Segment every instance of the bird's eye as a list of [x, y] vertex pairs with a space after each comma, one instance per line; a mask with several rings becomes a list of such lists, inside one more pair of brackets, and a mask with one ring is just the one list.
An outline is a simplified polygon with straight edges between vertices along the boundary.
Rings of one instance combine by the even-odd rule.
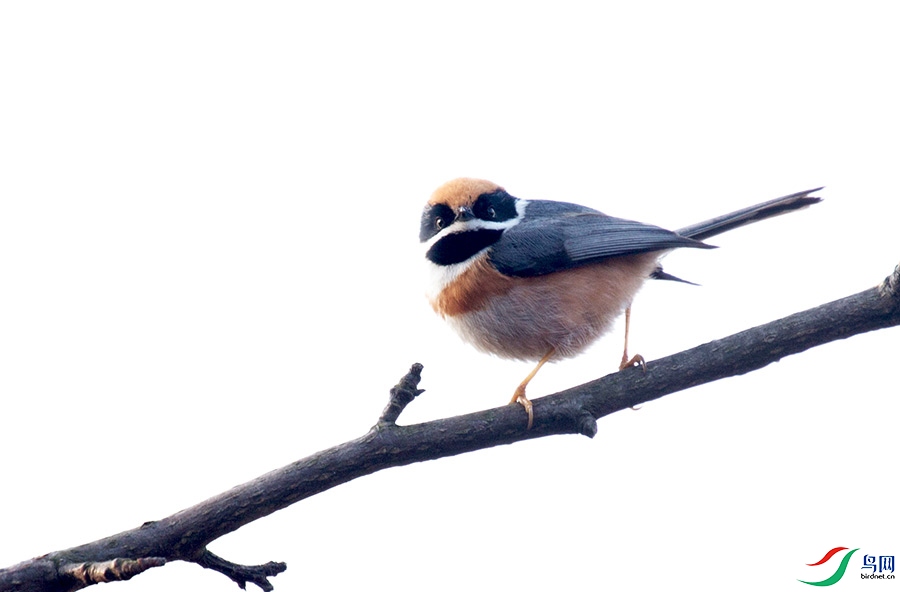
[[454, 217], [453, 210], [445, 204], [429, 204], [424, 210], [421, 220], [420, 233], [419, 237], [421, 242], [425, 242], [441, 232], [445, 228], [453, 223]]
[[498, 189], [496, 192], [480, 194], [472, 207], [472, 211], [476, 217], [484, 221], [501, 222], [513, 219], [517, 217], [516, 202], [514, 198], [503, 191]]

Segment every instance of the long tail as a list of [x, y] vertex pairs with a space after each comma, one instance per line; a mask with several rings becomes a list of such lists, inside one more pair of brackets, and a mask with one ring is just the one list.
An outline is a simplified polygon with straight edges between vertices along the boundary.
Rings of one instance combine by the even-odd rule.
[[712, 236], [746, 225], [804, 208], [821, 201], [820, 197], [809, 197], [810, 194], [823, 189], [820, 187], [768, 201], [721, 216], [682, 228], [675, 231], [679, 235], [699, 240], [703, 240]]
[[[709, 237], [746, 225], [804, 208], [821, 201], [820, 197], [809, 197], [810, 194], [823, 189], [821, 187], [778, 198], [695, 224], [675, 231], [679, 235], [697, 240], [703, 240]], [[675, 281], [698, 285], [665, 272], [660, 265], [649, 275], [652, 279]]]

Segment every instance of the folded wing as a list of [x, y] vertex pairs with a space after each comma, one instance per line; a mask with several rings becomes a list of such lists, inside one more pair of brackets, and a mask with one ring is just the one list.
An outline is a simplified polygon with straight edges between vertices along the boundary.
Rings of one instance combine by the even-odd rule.
[[506, 230], [501, 238], [491, 249], [490, 258], [500, 272], [512, 276], [524, 277], [542, 275], [597, 262], [612, 257], [678, 248], [715, 248], [701, 242], [655, 226], [608, 216], [592, 209], [562, 202], [532, 201], [527, 205], [526, 215], [522, 222]]

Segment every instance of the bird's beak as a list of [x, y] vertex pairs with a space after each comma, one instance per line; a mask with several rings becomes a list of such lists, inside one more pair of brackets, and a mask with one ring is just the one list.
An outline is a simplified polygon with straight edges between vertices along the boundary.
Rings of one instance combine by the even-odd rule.
[[456, 216], [456, 220], [463, 222], [473, 219], [475, 217], [473, 212], [471, 208], [467, 206], [461, 206], [458, 211]]

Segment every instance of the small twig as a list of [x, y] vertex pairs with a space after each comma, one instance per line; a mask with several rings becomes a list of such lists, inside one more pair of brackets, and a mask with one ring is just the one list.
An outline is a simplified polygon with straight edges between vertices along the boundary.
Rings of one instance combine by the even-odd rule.
[[598, 428], [597, 422], [590, 412], [582, 408], [578, 415], [577, 424], [577, 433], [592, 438], [597, 434]]
[[266, 592], [270, 592], [275, 589], [267, 579], [286, 571], [286, 562], [270, 562], [261, 565], [247, 566], [230, 562], [212, 553], [206, 548], [200, 555], [194, 562], [202, 567], [219, 572], [233, 580], [241, 589], [245, 589], [248, 582], [255, 584]]
[[890, 275], [886, 277], [878, 287], [879, 294], [883, 297], [887, 298], [898, 299], [898, 305], [900, 305], [900, 264], [898, 264]]
[[414, 363], [407, 374], [401, 378], [400, 382], [391, 389], [389, 402], [382, 413], [378, 421], [378, 425], [394, 425], [405, 407], [419, 395], [423, 393], [425, 389], [418, 389], [417, 387], [421, 379], [421, 373], [423, 369], [423, 365], [419, 363]]

